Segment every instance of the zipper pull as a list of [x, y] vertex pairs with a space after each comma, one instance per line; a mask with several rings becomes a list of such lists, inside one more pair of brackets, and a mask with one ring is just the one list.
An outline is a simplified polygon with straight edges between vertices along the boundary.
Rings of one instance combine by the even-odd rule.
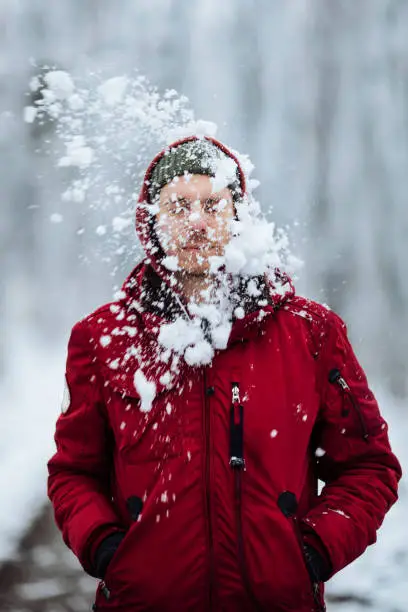
[[340, 371], [337, 368], [333, 369], [329, 372], [329, 382], [333, 384], [337, 384], [345, 391], [346, 391], [350, 392], [350, 388], [346, 381], [341, 375]]
[[239, 384], [234, 382], [233, 384], [232, 382], [232, 403], [234, 404], [238, 403], [238, 405], [240, 401]]
[[233, 381], [232, 386], [232, 398], [230, 422], [230, 456], [229, 465], [234, 469], [245, 469], [245, 461], [243, 455], [243, 407], [240, 403], [239, 383]]
[[[359, 419], [361, 427], [362, 435], [363, 438], [367, 443], [369, 439], [369, 435], [365, 419], [360, 407], [356, 400], [352, 391], [350, 387], [337, 368], [333, 368], [329, 373], [328, 379], [331, 384], [337, 384], [343, 390], [344, 394], [348, 397], [351, 402], [352, 406], [356, 413]], [[347, 416], [349, 412], [344, 406], [343, 411], [343, 416]]]

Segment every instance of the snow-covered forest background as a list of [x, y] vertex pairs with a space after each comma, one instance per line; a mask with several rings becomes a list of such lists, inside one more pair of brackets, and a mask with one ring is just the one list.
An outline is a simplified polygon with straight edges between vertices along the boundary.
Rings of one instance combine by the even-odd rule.
[[[196, 117], [217, 122], [219, 139], [251, 157], [260, 186], [256, 194], [268, 216], [290, 232], [293, 252], [305, 262], [297, 281], [297, 290], [330, 305], [346, 319], [356, 352], [366, 369], [390, 425], [393, 447], [407, 468], [408, 324], [408, 195], [408, 0], [186, 0], [57, 0], [1, 0], [0, 5], [0, 250], [1, 256], [0, 341], [0, 608], [15, 612], [89, 610], [94, 583], [81, 578], [74, 560], [61, 548], [46, 505], [46, 461], [53, 451], [53, 431], [62, 396], [66, 340], [74, 321], [109, 299], [132, 265], [125, 253], [137, 253], [134, 232], [125, 233], [120, 248], [113, 248], [102, 228], [110, 213], [106, 206], [94, 207], [92, 201], [66, 201], [61, 197], [73, 179], [73, 169], [57, 167], [59, 142], [54, 121], [24, 121], [24, 108], [34, 103], [36, 92], [28, 87], [41, 65], [63, 70], [83, 80], [101, 69], [108, 78], [129, 74], [135, 69], [162, 92], [169, 88], [187, 96]], [[328, 585], [328, 612], [407, 612], [408, 576], [408, 489], [405, 480], [401, 481], [401, 500], [387, 518], [377, 546]], [[121, 189], [139, 190], [125, 177]], [[140, 156], [139, 163], [150, 161], [144, 147]], [[116, 202], [115, 214], [120, 213], [120, 197]], [[109, 178], [110, 167], [101, 169]]]

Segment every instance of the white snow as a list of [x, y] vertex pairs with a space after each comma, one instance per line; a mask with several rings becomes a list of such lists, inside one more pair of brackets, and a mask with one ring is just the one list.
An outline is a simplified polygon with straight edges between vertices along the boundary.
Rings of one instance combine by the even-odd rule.
[[57, 100], [64, 100], [70, 97], [74, 92], [75, 86], [72, 77], [65, 71], [56, 70], [54, 71], [50, 71], [45, 74], [44, 79], [49, 90]]
[[28, 123], [33, 123], [37, 115], [38, 109], [34, 107], [30, 106], [28, 106], [24, 108], [23, 117], [25, 122]]
[[138, 369], [134, 375], [134, 385], [137, 392], [140, 396], [141, 401], [140, 408], [141, 412], [150, 412], [154, 399], [156, 395], [156, 384], [152, 381], [148, 381], [145, 376], [142, 370]]
[[124, 231], [126, 229], [134, 225], [134, 219], [125, 219], [121, 217], [117, 216], [112, 219], [112, 228], [115, 233], [120, 233]]
[[166, 135], [166, 144], [169, 145], [178, 140], [189, 137], [193, 135], [200, 137], [208, 136], [215, 138], [219, 127], [214, 122], [202, 120], [193, 121], [193, 120], [184, 125], [168, 129]]
[[213, 349], [210, 343], [204, 340], [201, 340], [192, 346], [188, 346], [184, 354], [185, 360], [187, 364], [192, 366], [203, 365], [208, 365], [211, 363], [214, 353]]
[[173, 271], [177, 271], [178, 269], [178, 257], [176, 256], [167, 256], [163, 258], [162, 263], [168, 270]]
[[66, 147], [66, 155], [59, 160], [58, 165], [61, 167], [67, 167], [72, 166], [84, 169], [90, 166], [94, 159], [94, 152], [92, 148], [86, 145], [85, 139], [81, 134], [76, 136], [73, 136], [71, 140], [65, 143]]
[[107, 233], [107, 229], [106, 226], [102, 225], [99, 225], [96, 229], [95, 231], [98, 236], [103, 236]]
[[222, 159], [217, 160], [216, 167], [216, 171], [215, 175], [211, 180], [213, 191], [215, 193], [227, 187], [230, 182], [236, 177], [237, 166], [235, 162], [232, 158], [227, 157]]
[[165, 386], [169, 385], [169, 384], [171, 381], [172, 380], [171, 373], [168, 371], [160, 377], [160, 383]]
[[125, 76], [116, 77], [109, 79], [103, 83], [98, 87], [98, 92], [107, 106], [114, 106], [122, 101], [129, 83], [129, 79]]
[[0, 561], [12, 558], [21, 536], [36, 516], [46, 501], [47, 471], [46, 463], [55, 451], [55, 446], [53, 438], [56, 420], [60, 414], [64, 390], [65, 348], [51, 352], [36, 343], [29, 332], [13, 333], [13, 350], [9, 352], [7, 362], [7, 377], [0, 387], [0, 404], [2, 408], [0, 451], [0, 491], [2, 491], [0, 509]]
[[57, 224], [62, 222], [63, 220], [63, 216], [59, 213], [53, 213], [50, 217], [50, 221], [53, 223]]

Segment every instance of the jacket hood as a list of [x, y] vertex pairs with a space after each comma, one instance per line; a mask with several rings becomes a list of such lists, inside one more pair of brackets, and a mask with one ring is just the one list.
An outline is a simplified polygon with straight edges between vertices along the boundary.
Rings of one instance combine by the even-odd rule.
[[[151, 203], [149, 189], [152, 172], [156, 165], [168, 151], [184, 143], [201, 139], [195, 135], [176, 141], [166, 147], [154, 157], [149, 165], [145, 174], [136, 209], [136, 231], [146, 256], [143, 262], [133, 270], [123, 285], [123, 289], [127, 296], [139, 301], [137, 295], [148, 278], [152, 279], [152, 275], [149, 270], [153, 271], [156, 278], [155, 285], [163, 283], [174, 297], [179, 298], [179, 302], [184, 302], [183, 296], [179, 295], [175, 287], [171, 272], [163, 265], [162, 260], [165, 255], [160, 246], [155, 235], [152, 216], [149, 207]], [[294, 286], [289, 276], [277, 269], [272, 276], [265, 277], [265, 283], [269, 296], [268, 303], [271, 310], [277, 309], [295, 294]], [[242, 166], [237, 156], [221, 142], [209, 136], [203, 138], [213, 144], [234, 161], [237, 167], [242, 196], [245, 200], [248, 195], [246, 177]]]

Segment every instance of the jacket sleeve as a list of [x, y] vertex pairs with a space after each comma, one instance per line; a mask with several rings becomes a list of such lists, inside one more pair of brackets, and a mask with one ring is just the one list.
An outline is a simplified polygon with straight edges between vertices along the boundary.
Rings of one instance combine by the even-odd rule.
[[66, 405], [57, 422], [55, 438], [57, 451], [48, 464], [48, 495], [53, 505], [56, 522], [61, 531], [65, 542], [78, 558], [85, 570], [92, 575], [94, 574], [93, 555], [100, 541], [110, 533], [121, 528], [119, 519], [111, 502], [110, 486], [111, 458], [110, 432], [100, 395], [100, 388], [88, 330], [84, 322], [80, 322], [73, 328], [69, 342], [66, 372]]
[[328, 330], [321, 356], [320, 394], [322, 401], [320, 416], [315, 427], [315, 445], [317, 460], [317, 475], [325, 484], [316, 504], [303, 519], [302, 526], [308, 542], [322, 544], [330, 563], [332, 576], [363, 553], [368, 545], [376, 542], [376, 534], [387, 512], [397, 499], [398, 482], [401, 476], [401, 466], [391, 450], [387, 432], [387, 425], [381, 415], [376, 401], [368, 386], [366, 376], [355, 355], [347, 337], [346, 326], [336, 314], [328, 313]]

